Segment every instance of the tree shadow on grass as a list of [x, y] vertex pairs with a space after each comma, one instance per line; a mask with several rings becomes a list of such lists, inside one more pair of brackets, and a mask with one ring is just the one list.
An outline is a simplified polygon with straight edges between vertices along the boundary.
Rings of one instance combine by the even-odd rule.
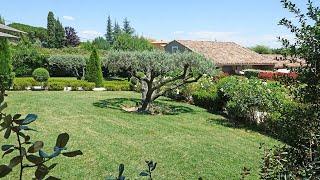
[[[136, 107], [140, 105], [141, 99], [131, 98], [113, 98], [111, 99], [101, 100], [92, 104], [95, 106], [101, 108], [106, 108], [111, 109], [120, 110], [124, 112], [129, 112], [124, 110], [124, 107]], [[170, 115], [178, 115], [184, 113], [193, 113], [194, 111], [193, 109], [182, 105], [175, 105], [168, 103], [160, 101], [153, 102], [153, 106], [156, 107], [156, 112], [159, 108], [160, 113], [155, 113], [157, 114]], [[153, 114], [151, 113], [143, 113], [145, 114]], [[141, 114], [143, 114], [142, 113], [138, 113]]]

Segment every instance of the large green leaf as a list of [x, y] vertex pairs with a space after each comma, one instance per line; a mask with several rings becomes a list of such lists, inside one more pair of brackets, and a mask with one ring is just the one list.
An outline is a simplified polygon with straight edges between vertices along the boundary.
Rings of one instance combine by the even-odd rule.
[[6, 151], [15, 146], [13, 145], [2, 145], [1, 148], [2, 151]]
[[7, 103], [2, 103], [4, 104], [0, 105], [0, 112], [6, 108], [7, 108]]
[[12, 170], [11, 168], [6, 165], [0, 165], [0, 178], [2, 178], [9, 174]]
[[45, 144], [41, 141], [36, 141], [33, 145], [29, 147], [28, 152], [31, 153], [35, 153], [42, 149], [44, 145]]
[[28, 161], [34, 164], [38, 164], [42, 162], [43, 160], [44, 159], [38, 156], [33, 155], [29, 155], [26, 157]]
[[64, 156], [69, 157], [74, 157], [79, 155], [83, 155], [82, 151], [78, 150], [77, 151], [67, 152], [62, 153]]
[[49, 172], [49, 170], [45, 165], [41, 164], [43, 165], [39, 165], [35, 172], [35, 177], [38, 179], [43, 179]]
[[28, 114], [24, 120], [23, 119], [22, 125], [26, 125], [31, 123], [35, 121], [37, 119], [37, 115], [33, 114]]
[[4, 133], [4, 138], [7, 139], [10, 137], [11, 131], [11, 127], [8, 127], [6, 130], [5, 135]]
[[69, 135], [67, 133], [63, 133], [59, 135], [56, 142], [56, 147], [63, 148], [66, 146], [69, 140]]
[[2, 156], [2, 158], [6, 155], [11, 153], [15, 150], [14, 149], [10, 149], [5, 152], [4, 153]]
[[16, 166], [22, 162], [23, 158], [24, 157], [18, 156], [15, 157], [10, 160], [9, 167], [12, 168]]

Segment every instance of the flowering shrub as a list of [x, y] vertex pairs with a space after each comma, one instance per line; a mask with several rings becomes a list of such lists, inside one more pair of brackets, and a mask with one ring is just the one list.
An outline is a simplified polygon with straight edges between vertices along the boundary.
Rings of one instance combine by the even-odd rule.
[[298, 77], [298, 74], [294, 72], [287, 73], [277, 72], [266, 71], [262, 71], [260, 72], [258, 77], [261, 79], [272, 80], [277, 80], [277, 79], [285, 77], [295, 79]]

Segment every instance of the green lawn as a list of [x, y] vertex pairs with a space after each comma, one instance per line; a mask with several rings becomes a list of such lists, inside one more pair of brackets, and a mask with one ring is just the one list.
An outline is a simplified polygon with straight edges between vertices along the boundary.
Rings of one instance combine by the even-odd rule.
[[[129, 102], [124, 98], [139, 98], [141, 95], [131, 92], [9, 92], [7, 100], [9, 107], [6, 111], [12, 113], [33, 113], [38, 114], [39, 118], [32, 126], [40, 132], [31, 134], [34, 140], [44, 140], [46, 150], [51, 150], [55, 143], [56, 137], [60, 132], [67, 132], [72, 136], [68, 145], [70, 150], [82, 149], [84, 155], [71, 160], [60, 157], [52, 161], [60, 163], [51, 174], [66, 179], [103, 179], [107, 176], [117, 174], [118, 163], [124, 163], [126, 168], [125, 175], [131, 179], [139, 178], [138, 174], [145, 168], [144, 160], [151, 159], [158, 162], [158, 166], [154, 174], [155, 179], [197, 179], [200, 175], [205, 179], [239, 179], [241, 170], [244, 166], [253, 168], [251, 179], [257, 179], [262, 152], [259, 148], [260, 143], [265, 143], [270, 146], [279, 142], [255, 132], [228, 127], [221, 116], [211, 114], [200, 108], [185, 104], [172, 102], [162, 98], [162, 103], [171, 104], [176, 110], [176, 115], [165, 115], [161, 116], [141, 115], [133, 113], [127, 113], [120, 110], [119, 104]], [[16, 179], [17, 170], [8, 178]], [[0, 159], [1, 164], [8, 162], [9, 158]], [[5, 141], [2, 137], [1, 144]], [[29, 177], [31, 172], [27, 172]]]

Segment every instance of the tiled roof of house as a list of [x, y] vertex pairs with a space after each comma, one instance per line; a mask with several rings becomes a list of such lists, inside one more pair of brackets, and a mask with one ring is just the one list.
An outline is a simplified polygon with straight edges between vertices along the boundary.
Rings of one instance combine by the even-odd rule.
[[210, 59], [214, 61], [217, 66], [228, 65], [275, 65], [276, 62], [268, 60], [261, 55], [249, 49], [232, 42], [224, 42], [204, 41], [181, 40], [176, 41], [189, 49], [194, 52], [201, 54]]
[[286, 68], [295, 68], [302, 67], [306, 65], [306, 61], [303, 59], [298, 58], [290, 57], [285, 58], [283, 55], [275, 54], [265, 54], [267, 55], [263, 55], [267, 60], [272, 61], [276, 61], [276, 63], [275, 68], [279, 69]]

